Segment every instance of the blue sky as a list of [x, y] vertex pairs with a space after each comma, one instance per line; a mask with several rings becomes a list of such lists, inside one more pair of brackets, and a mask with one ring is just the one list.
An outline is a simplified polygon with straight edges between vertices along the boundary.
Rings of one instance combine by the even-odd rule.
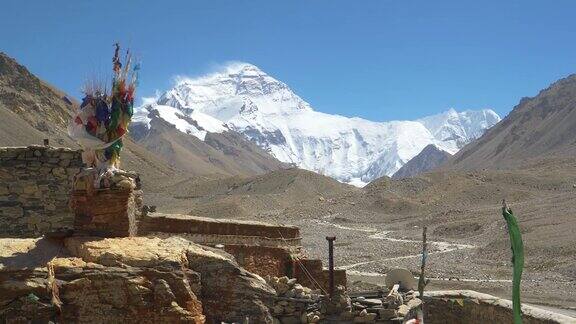
[[523, 96], [532, 96], [555, 80], [576, 72], [576, 1], [566, 0], [544, 1], [415, 1], [385, 0], [363, 1], [308, 0], [274, 1], [247, 0], [173, 1], [103, 1], [3, 0], [0, 12], [0, 50], [15, 58], [37, 75], [78, 98], [82, 83], [88, 76], [108, 74], [113, 43], [117, 40], [131, 47], [142, 60], [140, 96], [149, 96], [170, 86], [175, 75], [201, 75], [228, 61], [245, 61], [256, 65], [274, 77], [285, 82], [317, 110], [375, 120], [412, 119], [436, 113], [453, 107], [458, 110], [491, 107], [504, 116]]

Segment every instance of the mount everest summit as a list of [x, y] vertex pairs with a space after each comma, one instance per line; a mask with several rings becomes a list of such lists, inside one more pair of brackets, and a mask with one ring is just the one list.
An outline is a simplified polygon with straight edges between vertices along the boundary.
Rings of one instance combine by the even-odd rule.
[[282, 162], [291, 163], [301, 168], [317, 172], [351, 184], [362, 185], [382, 176], [391, 176], [407, 162], [431, 144], [452, 155], [466, 144], [482, 135], [484, 131], [498, 122], [501, 118], [491, 109], [459, 112], [452, 109], [440, 114], [413, 121], [374, 122], [360, 118], [351, 118], [314, 111], [310, 105], [291, 90], [286, 84], [271, 77], [254, 65], [243, 63], [228, 64], [222, 71], [201, 77], [181, 79], [177, 81], [175, 86], [154, 100], [139, 107], [133, 119], [134, 127], [142, 134], [142, 129], [150, 131], [156, 124], [151, 120], [158, 119], [172, 125], [180, 132], [204, 141], [207, 134], [238, 133]]

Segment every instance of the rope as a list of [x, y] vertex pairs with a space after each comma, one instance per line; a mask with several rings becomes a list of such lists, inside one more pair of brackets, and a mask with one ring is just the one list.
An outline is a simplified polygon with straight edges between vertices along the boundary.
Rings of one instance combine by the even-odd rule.
[[[324, 294], [328, 294], [327, 293], [311, 274], [302, 262], [298, 256], [294, 256], [296, 262], [300, 267], [304, 273], [316, 287], [320, 289]], [[280, 235], [282, 241], [286, 242], [287, 241], [283, 236], [280, 231], [281, 230], [277, 230], [279, 235]]]
[[56, 280], [53, 262], [55, 258], [52, 259], [52, 260], [47, 263], [48, 277], [47, 282], [48, 280], [47, 288], [48, 292], [51, 296], [51, 302], [57, 309], [60, 314], [62, 312], [61, 307], [63, 303], [62, 302], [59, 296], [59, 291]]
[[46, 263], [47, 272], [47, 281], [46, 288], [47, 292], [51, 297], [51, 304], [55, 306], [57, 310], [58, 317], [62, 320], [63, 316], [62, 309], [63, 303], [60, 298], [59, 290], [57, 281], [54, 267], [54, 263], [55, 259], [59, 257], [64, 247], [63, 243], [58, 249], [55, 256]]

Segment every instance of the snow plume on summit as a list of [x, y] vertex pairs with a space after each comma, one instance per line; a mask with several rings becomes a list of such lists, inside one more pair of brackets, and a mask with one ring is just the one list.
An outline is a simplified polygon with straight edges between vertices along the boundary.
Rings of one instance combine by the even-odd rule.
[[[499, 117], [493, 110], [486, 110], [457, 112], [452, 109], [440, 114], [413, 121], [374, 122], [360, 118], [351, 118], [314, 111], [310, 105], [296, 94], [284, 83], [270, 76], [252, 64], [235, 62], [214, 73], [196, 78], [179, 78], [174, 87], [164, 93], [153, 103], [138, 108], [138, 116], [147, 115], [153, 112], [182, 131], [202, 139], [187, 123], [206, 132], [232, 130], [242, 134], [282, 162], [292, 163], [301, 168], [317, 172], [347, 183], [362, 185], [384, 175], [390, 176], [428, 145], [432, 144], [452, 154], [499, 121]], [[146, 118], [138, 118], [139, 122], [146, 123]]]

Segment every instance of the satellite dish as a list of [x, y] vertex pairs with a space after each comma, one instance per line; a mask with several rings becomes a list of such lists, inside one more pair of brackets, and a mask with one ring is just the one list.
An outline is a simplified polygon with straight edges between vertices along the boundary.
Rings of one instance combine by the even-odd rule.
[[390, 289], [396, 284], [399, 284], [401, 290], [414, 290], [416, 286], [416, 280], [410, 271], [406, 269], [402, 268], [398, 268], [390, 271], [386, 274], [385, 283], [387, 288]]

